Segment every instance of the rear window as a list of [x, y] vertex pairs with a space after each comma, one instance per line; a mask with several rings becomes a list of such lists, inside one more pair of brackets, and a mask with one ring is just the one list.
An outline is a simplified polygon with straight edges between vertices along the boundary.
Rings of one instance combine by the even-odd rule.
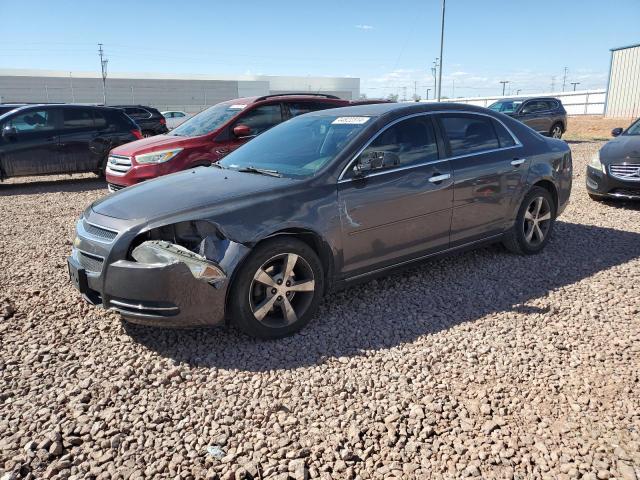
[[500, 122], [493, 120], [493, 125], [499, 140], [500, 145], [502, 148], [506, 147], [510, 147], [515, 145], [515, 141], [512, 136]]
[[452, 156], [458, 156], [471, 154], [499, 148], [500, 146], [499, 142], [490, 118], [470, 115], [442, 115], [441, 120], [442, 124], [449, 141]]
[[63, 129], [77, 129], [94, 128], [94, 123], [93, 116], [91, 110], [87, 109], [67, 108], [63, 110]]

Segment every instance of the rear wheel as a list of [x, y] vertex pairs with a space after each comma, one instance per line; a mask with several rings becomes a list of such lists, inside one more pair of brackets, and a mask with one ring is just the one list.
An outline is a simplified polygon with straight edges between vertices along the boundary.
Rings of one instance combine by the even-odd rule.
[[560, 139], [562, 136], [563, 132], [563, 128], [561, 123], [555, 123], [551, 128], [549, 134], [552, 138], [555, 138]]
[[509, 250], [518, 254], [526, 255], [539, 253], [547, 244], [552, 232], [556, 216], [556, 205], [550, 192], [542, 187], [533, 187], [526, 195], [519, 209], [514, 226], [504, 235], [503, 244]]
[[258, 245], [239, 271], [232, 287], [229, 302], [229, 306], [233, 322], [246, 333], [252, 336], [262, 338], [278, 338], [292, 334], [306, 325], [311, 319], [318, 306], [324, 290], [324, 279], [322, 265], [316, 253], [305, 243], [294, 238], [275, 238]]

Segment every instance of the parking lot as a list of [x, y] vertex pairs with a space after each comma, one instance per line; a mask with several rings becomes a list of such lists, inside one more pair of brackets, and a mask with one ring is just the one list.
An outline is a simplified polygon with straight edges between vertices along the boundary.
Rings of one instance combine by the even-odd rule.
[[640, 204], [616, 202], [598, 203], [588, 198], [584, 185], [585, 165], [603, 143], [581, 141], [573, 142], [574, 180], [571, 204], [557, 222], [552, 241], [540, 256], [519, 257], [495, 246], [428, 263], [327, 296], [313, 322], [299, 334], [277, 341], [255, 341], [230, 328], [206, 330], [164, 330], [124, 325], [117, 315], [84, 304], [68, 282], [66, 262], [74, 235], [75, 220], [88, 204], [106, 194], [105, 182], [92, 175], [11, 179], [0, 185], [0, 472], [36, 478], [430, 478], [636, 478], [640, 457]]

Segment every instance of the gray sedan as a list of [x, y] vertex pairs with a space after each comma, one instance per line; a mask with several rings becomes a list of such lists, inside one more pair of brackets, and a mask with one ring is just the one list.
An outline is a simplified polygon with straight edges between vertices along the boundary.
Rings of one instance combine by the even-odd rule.
[[625, 130], [619, 128], [613, 129], [612, 134], [615, 138], [604, 145], [600, 150], [591, 160], [587, 168], [586, 185], [590, 197], [596, 201], [605, 198], [640, 199], [640, 118]]
[[292, 334], [310, 321], [324, 293], [413, 262], [493, 242], [501, 242], [511, 251], [525, 255], [538, 253], [547, 245], [557, 216], [564, 210], [570, 195], [572, 167], [570, 150], [564, 142], [542, 136], [505, 115], [472, 105], [444, 104], [378, 104], [331, 109], [300, 116], [271, 129], [215, 164], [163, 177], [116, 192], [89, 206], [78, 221], [73, 250], [68, 262], [72, 281], [87, 301], [121, 313], [130, 322], [167, 326], [216, 325], [230, 320], [250, 335], [271, 338]]

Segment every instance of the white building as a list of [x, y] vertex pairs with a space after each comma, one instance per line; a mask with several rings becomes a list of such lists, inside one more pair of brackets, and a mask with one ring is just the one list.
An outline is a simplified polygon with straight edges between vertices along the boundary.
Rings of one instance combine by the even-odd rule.
[[640, 44], [632, 45], [611, 49], [611, 58], [606, 105], [605, 109], [607, 117], [640, 117]]
[[[162, 110], [182, 110], [192, 113], [198, 112], [208, 106], [227, 100], [241, 97], [289, 92], [307, 92], [331, 94], [346, 99], [357, 99], [360, 95], [360, 79], [343, 77], [279, 76], [245, 75], [239, 76], [209, 75], [181, 75], [141, 73], [123, 74], [114, 73], [108, 75], [106, 86], [107, 104], [139, 104], [152, 106]], [[0, 69], [0, 102], [54, 102], [103, 103], [102, 78], [98, 72], [72, 72], [13, 69]]]

